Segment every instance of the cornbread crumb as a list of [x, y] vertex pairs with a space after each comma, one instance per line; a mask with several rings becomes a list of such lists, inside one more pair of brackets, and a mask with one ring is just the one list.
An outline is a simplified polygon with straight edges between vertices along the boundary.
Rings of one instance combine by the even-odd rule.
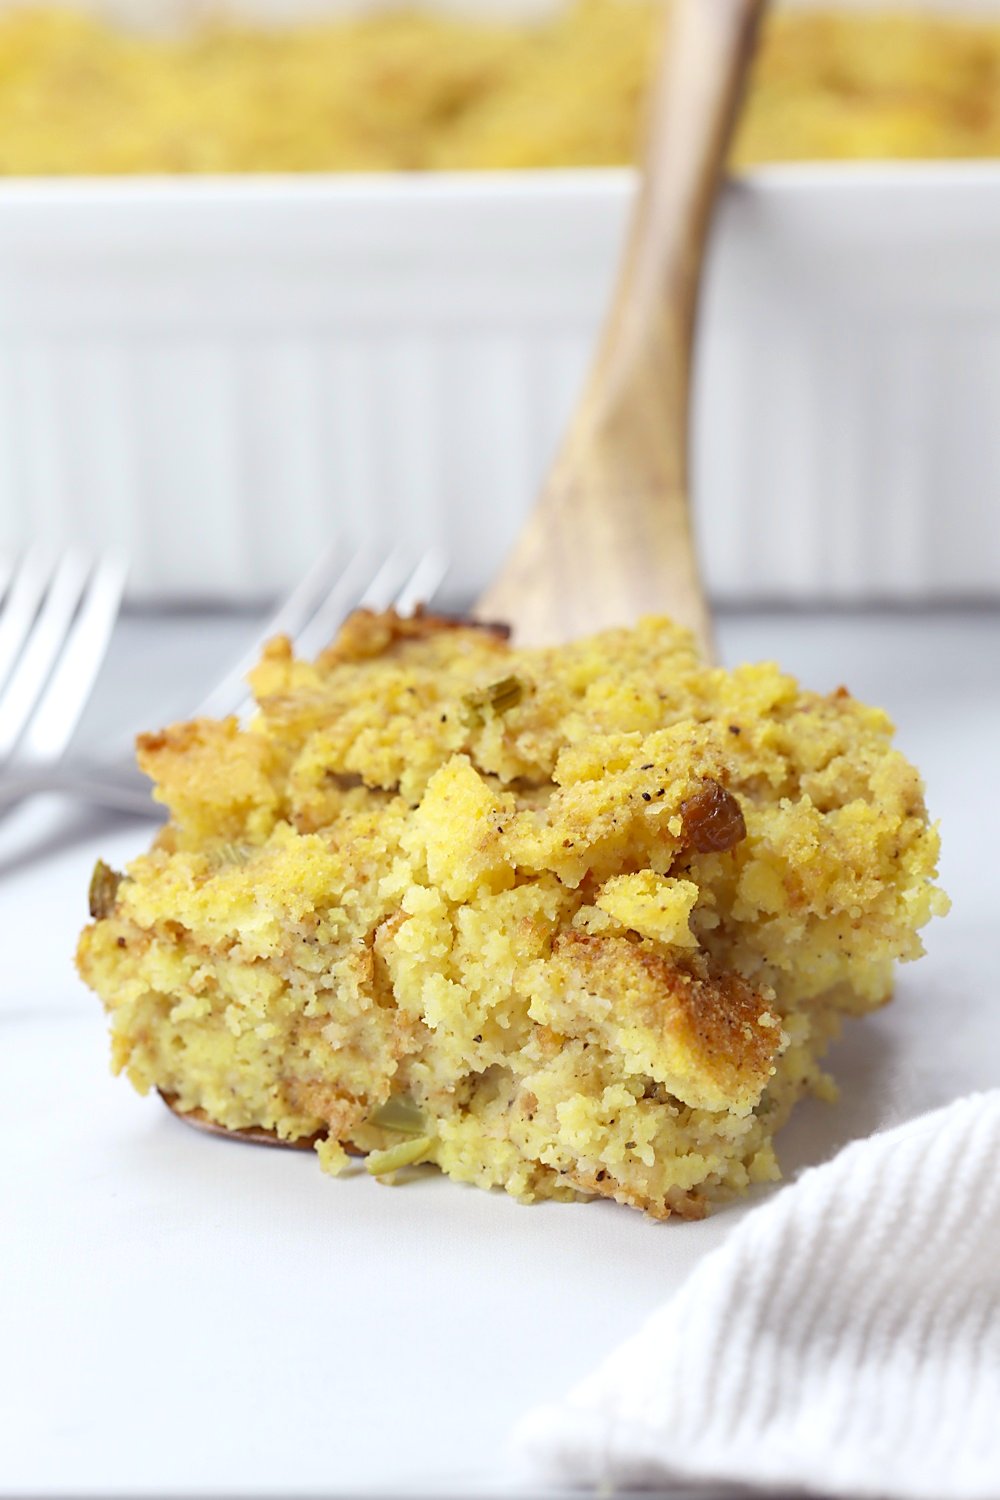
[[889, 999], [893, 962], [920, 954], [919, 928], [948, 905], [933, 883], [938, 846], [917, 773], [893, 747], [887, 716], [844, 694], [809, 694], [771, 663], [724, 671], [701, 664], [689, 636], [661, 618], [550, 650], [515, 649], [498, 633], [420, 613], [410, 620], [358, 612], [315, 663], [296, 660], [285, 640], [271, 643], [252, 677], [259, 710], [252, 724], [193, 722], [140, 738], [139, 757], [171, 813], [168, 825], [122, 877], [102, 866], [77, 961], [111, 1016], [113, 1066], [144, 1092], [157, 1087], [176, 1109], [224, 1128], [314, 1144], [324, 1169], [337, 1174], [356, 1153], [385, 1180], [409, 1164], [430, 1162], [457, 1181], [505, 1189], [520, 1200], [605, 1196], [660, 1217], [700, 1217], [713, 1202], [779, 1175], [771, 1141], [799, 1096], [832, 1091], [818, 1061], [845, 1014], [859, 1014]]

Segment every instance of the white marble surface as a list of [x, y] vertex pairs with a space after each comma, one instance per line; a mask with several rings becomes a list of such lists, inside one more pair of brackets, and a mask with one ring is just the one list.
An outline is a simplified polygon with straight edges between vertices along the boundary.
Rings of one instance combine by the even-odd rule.
[[[146, 840], [146, 827], [37, 802], [0, 826], [0, 1096], [4, 1146], [0, 1159], [0, 1492], [5, 1494], [289, 1494], [484, 1491], [502, 1481], [504, 1434], [523, 1409], [562, 1390], [631, 1330], [747, 1210], [739, 1204], [703, 1223], [655, 1225], [610, 1204], [526, 1207], [429, 1177], [392, 1190], [363, 1177], [331, 1182], [308, 1155], [250, 1149], [200, 1136], [108, 1074], [104, 1020], [70, 967], [90, 869], [98, 853], [119, 865]], [[859, 696], [885, 704], [898, 722], [901, 745], [923, 769], [944, 836], [943, 880], [955, 910], [928, 933], [928, 958], [901, 973], [896, 1003], [848, 1032], [832, 1060], [844, 1092], [840, 1106], [806, 1103], [778, 1141], [787, 1175], [827, 1157], [846, 1141], [1000, 1078], [1000, 1000], [995, 979], [1000, 833], [1000, 613], [944, 612], [920, 615], [728, 615], [721, 625], [724, 658], [774, 656], [820, 690], [844, 681]], [[93, 746], [168, 714], [210, 679], [247, 627], [236, 618], [127, 621], [81, 737]]]

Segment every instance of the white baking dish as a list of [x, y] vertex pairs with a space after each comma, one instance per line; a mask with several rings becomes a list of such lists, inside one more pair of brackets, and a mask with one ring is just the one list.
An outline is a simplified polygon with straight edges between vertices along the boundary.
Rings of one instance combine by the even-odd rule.
[[[629, 171], [417, 176], [5, 182], [0, 187], [0, 548], [14, 548], [39, 535], [122, 546], [133, 559], [132, 587], [137, 598], [252, 598], [282, 589], [335, 531], [441, 541], [452, 555], [461, 592], [476, 590], [502, 554], [532, 498], [577, 388], [609, 286], [634, 180]], [[870, 168], [763, 168], [726, 189], [712, 250], [698, 353], [694, 457], [699, 523], [710, 584], [717, 598], [842, 599], [997, 593], [1000, 580], [1000, 164]]]

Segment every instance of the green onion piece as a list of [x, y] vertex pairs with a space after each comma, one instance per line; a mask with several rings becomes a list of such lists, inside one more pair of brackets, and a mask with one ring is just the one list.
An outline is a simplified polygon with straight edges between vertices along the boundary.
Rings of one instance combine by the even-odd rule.
[[124, 877], [99, 858], [94, 867], [88, 890], [88, 903], [90, 916], [97, 921], [109, 917], [114, 909], [118, 887]]
[[514, 676], [507, 676], [488, 687], [486, 691], [487, 698], [495, 713], [502, 713], [516, 706], [522, 699], [524, 695], [524, 686], [520, 679]]
[[384, 1104], [369, 1117], [368, 1124], [405, 1135], [416, 1136], [424, 1135], [427, 1130], [427, 1121], [423, 1113], [410, 1099], [403, 1095], [388, 1098]]
[[434, 1143], [432, 1136], [426, 1135], [414, 1139], [402, 1142], [386, 1150], [370, 1152], [365, 1161], [366, 1170], [372, 1175], [378, 1177], [390, 1174], [401, 1168], [415, 1164], [424, 1158]]
[[520, 678], [510, 675], [491, 684], [484, 689], [465, 694], [462, 702], [475, 718], [481, 718], [484, 710], [488, 707], [496, 714], [501, 714], [511, 709], [521, 702], [525, 694], [525, 684]]

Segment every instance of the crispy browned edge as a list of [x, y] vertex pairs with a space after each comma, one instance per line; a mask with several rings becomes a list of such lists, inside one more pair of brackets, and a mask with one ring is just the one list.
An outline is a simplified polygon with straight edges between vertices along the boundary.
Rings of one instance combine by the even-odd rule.
[[363, 661], [384, 655], [398, 643], [425, 640], [438, 634], [466, 630], [474, 630], [493, 638], [498, 645], [506, 643], [511, 635], [511, 627], [503, 622], [479, 620], [470, 616], [455, 616], [431, 612], [424, 604], [418, 604], [410, 615], [401, 615], [393, 608], [383, 611], [376, 611], [363, 607], [354, 610], [345, 619], [333, 641], [317, 658], [318, 665], [328, 668], [340, 663]]

